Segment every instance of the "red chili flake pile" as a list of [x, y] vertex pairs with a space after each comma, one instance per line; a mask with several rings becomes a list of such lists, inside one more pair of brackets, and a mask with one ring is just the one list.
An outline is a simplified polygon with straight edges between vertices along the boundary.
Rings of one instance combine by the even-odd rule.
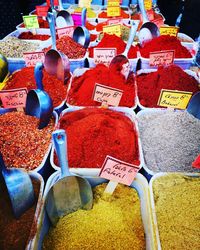
[[[133, 122], [126, 116], [122, 113], [102, 108], [87, 108], [77, 111], [66, 113], [60, 120], [60, 128], [66, 131], [68, 138], [68, 146], [67, 144], [68, 151], [69, 167], [78, 168], [100, 168], [102, 165], [107, 155], [108, 155], [133, 164], [139, 165], [139, 157], [138, 136]], [[54, 162], [58, 165], [57, 158]]]
[[[53, 101], [54, 108], [55, 107], [59, 105], [60, 105], [62, 101], [66, 98], [67, 89], [68, 85], [64, 85], [63, 81], [59, 80], [54, 76], [48, 74], [44, 68], [43, 73], [43, 83], [45, 91], [49, 94]], [[12, 89], [25, 87], [29, 90], [36, 88], [36, 84], [34, 76], [34, 67], [25, 67], [18, 71], [17, 71], [11, 75], [6, 83], [6, 85], [4, 89]]]
[[[124, 52], [126, 45], [126, 43], [119, 37], [115, 35], [110, 35], [105, 33], [102, 39], [97, 46], [89, 48], [89, 57], [93, 57], [93, 52], [94, 48], [116, 48], [117, 50], [117, 54], [122, 54]], [[133, 46], [131, 46], [131, 47], [128, 54], [128, 58], [136, 58], [137, 56], [137, 48]]]
[[119, 89], [124, 91], [120, 101], [119, 106], [132, 107], [135, 105], [135, 80], [133, 74], [134, 73], [130, 73], [127, 81], [124, 76], [120, 73], [121, 69], [120, 65], [118, 70], [114, 69], [110, 69], [106, 66], [102, 64], [98, 64], [95, 68], [92, 68], [86, 71], [82, 76], [78, 77], [74, 77], [70, 91], [67, 99], [68, 103], [73, 105], [84, 106], [99, 106], [102, 104], [99, 102], [95, 102], [92, 98], [96, 82], [97, 83]]
[[[107, 16], [107, 11], [102, 11], [98, 16], [98, 18], [111, 18], [113, 17]], [[120, 12], [120, 16], [115, 16], [118, 17], [123, 17], [125, 19], [129, 18], [129, 14], [128, 14], [124, 11], [121, 9]]]
[[140, 48], [141, 55], [146, 58], [149, 58], [150, 52], [160, 51], [165, 50], [174, 50], [175, 52], [175, 58], [191, 58], [192, 56], [188, 49], [181, 44], [181, 43], [176, 37], [168, 35], [162, 35], [160, 36], [155, 38], [150, 41], [146, 42], [143, 47]]
[[38, 129], [39, 119], [35, 117], [29, 116], [24, 114], [24, 112], [10, 112], [0, 116], [0, 151], [3, 155], [4, 160], [7, 167], [24, 168], [28, 170], [32, 170], [38, 167], [41, 163], [46, 153], [51, 141], [51, 134], [54, 128], [54, 123], [52, 119], [48, 126], [42, 129]]
[[89, 30], [94, 30], [96, 26], [87, 21], [86, 22], [86, 28]]
[[193, 94], [199, 91], [198, 84], [198, 82], [193, 77], [189, 75], [180, 68], [179, 66], [175, 65], [171, 65], [167, 67], [161, 67], [155, 72], [144, 74], [137, 76], [137, 83], [138, 95], [140, 103], [144, 106], [153, 108], [154, 107], [159, 107], [157, 104], [160, 95], [161, 89], [175, 90], [193, 92]]
[[41, 34], [34, 34], [31, 32], [23, 32], [17, 37], [20, 39], [35, 40], [41, 40], [43, 41], [49, 39], [50, 37], [49, 35]]
[[[71, 37], [67, 36], [62, 36], [60, 39], [56, 40], [56, 44], [57, 50], [63, 53], [70, 59], [79, 59], [84, 57], [86, 52], [86, 49], [81, 45], [73, 40]], [[44, 51], [46, 52], [50, 49], [52, 48], [50, 47], [49, 47]]]

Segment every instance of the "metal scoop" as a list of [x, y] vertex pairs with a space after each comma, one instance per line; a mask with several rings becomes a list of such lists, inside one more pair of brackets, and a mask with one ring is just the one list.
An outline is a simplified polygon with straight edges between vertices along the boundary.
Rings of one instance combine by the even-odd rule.
[[56, 17], [56, 26], [59, 28], [61, 28], [69, 26], [74, 26], [74, 22], [71, 15], [68, 11], [64, 10], [63, 5], [61, 0], [59, 0], [60, 11], [58, 13]]
[[143, 24], [140, 29], [138, 37], [141, 45], [143, 44], [143, 42], [150, 40], [155, 37], [159, 36], [159, 30], [156, 24], [152, 22], [149, 21], [147, 14], [145, 9], [144, 2], [143, 0], [138, 0], [139, 6], [142, 16], [143, 20]]
[[43, 65], [42, 63], [38, 63], [35, 67], [34, 73], [36, 81], [37, 87], [39, 89], [34, 90], [30, 90], [27, 95], [26, 105], [25, 109], [25, 113], [28, 115], [34, 116], [40, 119], [38, 128], [41, 129], [47, 126], [52, 116], [53, 108], [53, 104], [52, 100], [48, 94], [43, 90], [43, 86], [42, 82], [43, 72], [42, 74]]
[[[120, 55], [115, 56], [111, 61], [110, 64], [109, 68], [111, 69], [114, 68], [117, 70], [121, 70], [121, 72], [125, 77], [127, 80], [130, 70], [130, 65], [129, 60], [127, 56], [132, 44], [138, 27], [138, 23], [136, 24], [133, 22], [131, 26], [130, 32], [129, 34], [129, 38], [126, 45], [124, 52]], [[121, 69], [122, 66], [122, 71]]]
[[65, 84], [70, 77], [70, 65], [68, 57], [65, 54], [58, 51], [57, 52], [56, 45], [56, 41], [55, 22], [55, 18], [53, 14], [48, 12], [47, 19], [49, 23], [52, 40], [52, 49], [51, 49], [46, 53], [45, 58], [44, 65], [45, 69], [48, 73], [52, 75], [56, 75], [58, 79], [62, 80]]
[[54, 145], [59, 161], [61, 169], [61, 178], [52, 186], [47, 195], [45, 204], [46, 206], [46, 210], [51, 221], [54, 226], [61, 217], [68, 214], [73, 212], [79, 209], [85, 209], [87, 210], [92, 208], [93, 202], [93, 195], [91, 187], [87, 180], [81, 177], [76, 176], [72, 176], [69, 171], [67, 155], [66, 150], [67, 147], [66, 142], [66, 135], [65, 130], [59, 130], [53, 131], [52, 136]]
[[86, 15], [87, 9], [85, 8], [82, 9], [81, 18], [81, 25], [83, 26], [78, 26], [74, 31], [73, 36], [73, 40], [80, 44], [85, 48], [87, 48], [90, 42], [90, 34], [88, 30], [85, 26], [86, 20]]
[[32, 183], [28, 173], [19, 169], [13, 168], [7, 169], [3, 160], [2, 154], [0, 152], [0, 169], [6, 185], [11, 203], [14, 214], [15, 217], [18, 218], [28, 209], [33, 205], [35, 199], [34, 196], [34, 192]]
[[188, 105], [187, 107], [187, 111], [192, 115], [198, 119], [200, 119], [200, 92], [198, 92], [194, 94], [190, 100]]

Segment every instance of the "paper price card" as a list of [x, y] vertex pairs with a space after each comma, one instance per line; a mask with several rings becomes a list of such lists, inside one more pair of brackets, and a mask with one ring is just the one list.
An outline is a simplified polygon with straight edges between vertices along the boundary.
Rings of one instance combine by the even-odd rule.
[[90, 8], [91, 6], [91, 0], [79, 0], [79, 7], [82, 8]]
[[173, 63], [174, 59], [174, 57], [175, 51], [173, 50], [167, 50], [169, 51], [165, 50], [167, 51], [150, 52], [149, 63], [150, 66], [158, 66], [163, 65], [165, 66]]
[[94, 63], [97, 64], [102, 63], [106, 65], [107, 67], [110, 64], [111, 60], [115, 57], [117, 53], [116, 48], [94, 48]]
[[[54, 0], [54, 6], [59, 6], [59, 0]], [[47, 5], [50, 7], [51, 5], [51, 0], [46, 0]]]
[[27, 29], [34, 29], [39, 28], [38, 18], [37, 15], [30, 15], [26, 16], [23, 16], [24, 24]]
[[115, 24], [117, 25], [112, 25], [104, 26], [103, 29], [103, 33], [106, 33], [111, 35], [114, 34], [120, 37], [121, 35], [121, 25], [119, 24]]
[[93, 94], [93, 100], [101, 103], [106, 105], [117, 106], [119, 105], [121, 98], [123, 94], [123, 91], [115, 88], [113, 88], [103, 85], [96, 83], [95, 86]]
[[163, 26], [161, 27], [160, 28], [160, 35], [166, 35], [175, 36], [176, 37], [179, 30], [179, 27], [171, 26]]
[[58, 28], [57, 30], [58, 38], [62, 38], [61, 37], [66, 35], [70, 37], [73, 37], [74, 27], [75, 26], [67, 26], [69, 27]]
[[123, 22], [123, 18], [113, 18], [107, 21], [107, 23], [108, 25], [121, 24], [122, 26]]
[[107, 6], [110, 7], [119, 7], [120, 5], [120, 0], [108, 0], [107, 2]]
[[49, 7], [47, 6], [36, 6], [36, 14], [39, 16], [44, 17], [42, 16], [46, 17], [48, 12]]
[[27, 93], [27, 88], [18, 88], [20, 89], [4, 90], [0, 91], [0, 97], [4, 108], [16, 108], [25, 107], [26, 103]]
[[45, 53], [43, 52], [25, 52], [23, 55], [25, 62], [27, 67], [31, 66], [35, 66], [38, 62], [40, 62], [44, 63], [45, 55]]
[[140, 168], [138, 166], [127, 163], [117, 159], [110, 156], [107, 156], [104, 162], [100, 172], [99, 176], [103, 178], [130, 186]]
[[162, 89], [159, 98], [158, 103], [157, 105], [165, 107], [173, 108], [178, 109], [186, 109], [187, 106], [189, 101], [192, 96], [192, 92], [185, 92], [181, 91], [171, 90]]
[[152, 8], [152, 0], [144, 0], [144, 5], [146, 10], [151, 10]]
[[113, 17], [120, 16], [121, 15], [121, 11], [120, 7], [107, 7], [107, 16], [109, 17]]

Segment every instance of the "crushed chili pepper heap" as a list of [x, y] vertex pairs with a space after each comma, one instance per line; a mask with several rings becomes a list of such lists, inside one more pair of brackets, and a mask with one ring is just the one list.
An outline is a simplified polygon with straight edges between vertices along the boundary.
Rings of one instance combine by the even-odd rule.
[[33, 34], [33, 33], [29, 31], [30, 32], [23, 32], [17, 37], [20, 39], [36, 40], [43, 40], [41, 41], [49, 39], [50, 37], [49, 35], [41, 34]]
[[[59, 124], [61, 129], [65, 129], [68, 137], [68, 146], [67, 144], [68, 151], [69, 167], [78, 168], [100, 168], [102, 165], [107, 155], [108, 155], [133, 164], [139, 165], [139, 156], [138, 137], [134, 123], [126, 116], [122, 113], [101, 108], [86, 108], [84, 109], [68, 113], [67, 113], [61, 118]], [[57, 165], [58, 165], [57, 157], [54, 158]]]
[[[62, 101], [66, 98], [66, 94], [68, 85], [63, 85], [63, 81], [59, 80], [54, 76], [48, 74], [44, 68], [43, 73], [43, 83], [45, 91], [49, 94], [53, 101], [54, 108], [55, 107], [59, 105], [60, 105]], [[5, 89], [12, 89], [25, 87], [29, 90], [36, 88], [36, 84], [34, 76], [34, 67], [25, 67], [11, 75], [6, 83]]]
[[[83, 46], [73, 40], [71, 37], [67, 36], [62, 36], [60, 39], [56, 40], [56, 44], [57, 50], [58, 50], [66, 55], [70, 59], [76, 59], [83, 58], [85, 56], [86, 50]], [[44, 51], [46, 52], [50, 49], [52, 48], [50, 47], [49, 47]]]
[[144, 106], [153, 108], [154, 107], [159, 107], [157, 104], [161, 90], [164, 89], [173, 90], [186, 91], [193, 92], [193, 94], [199, 91], [198, 84], [198, 83], [195, 78], [191, 76], [182, 70], [179, 66], [175, 65], [171, 65], [167, 67], [161, 67], [155, 72], [144, 74], [137, 76], [137, 83], [138, 95], [140, 103]]
[[[124, 19], [128, 19], [129, 18], [129, 14], [124, 11], [121, 9], [120, 10], [120, 16], [115, 16], [118, 18], [119, 17], [123, 17]], [[98, 16], [98, 18], [112, 18], [114, 17], [107, 16], [107, 11], [102, 11]]]
[[54, 123], [52, 119], [48, 126], [42, 129], [38, 129], [39, 119], [35, 117], [29, 116], [24, 114], [24, 112], [10, 112], [0, 116], [0, 151], [3, 155], [6, 166], [18, 168], [24, 168], [28, 170], [32, 170], [38, 167], [41, 163], [46, 153], [48, 148], [51, 141], [51, 134], [54, 128]]
[[[116, 48], [117, 50], [117, 54], [122, 54], [124, 52], [126, 45], [126, 43], [119, 37], [115, 35], [110, 35], [105, 33], [102, 39], [97, 46], [89, 48], [89, 57], [93, 57], [93, 54], [94, 48]], [[137, 56], [137, 48], [133, 46], [131, 46], [131, 47], [128, 54], [128, 58], [136, 58]]]
[[[120, 101], [119, 106], [132, 107], [135, 105], [135, 81], [133, 73], [130, 73], [127, 80], [125, 78], [121, 73], [122, 65], [118, 64], [114, 64], [114, 66], [109, 68], [103, 64], [99, 64], [94, 68], [92, 68], [86, 71], [82, 76], [78, 77], [74, 77], [72, 83], [67, 99], [68, 103], [73, 105], [84, 106], [99, 106], [102, 104], [99, 102], [95, 102], [92, 98], [96, 82], [97, 83], [104, 85], [123, 90], [123, 94]], [[115, 65], [116, 65], [120, 68], [115, 69]]]
[[165, 50], [175, 50], [175, 58], [191, 58], [192, 56], [188, 49], [181, 44], [181, 43], [176, 37], [168, 35], [161, 35], [161, 36], [154, 38], [150, 41], [147, 41], [144, 45], [144, 46], [140, 48], [141, 55], [146, 58], [149, 58], [150, 52], [153, 52]]

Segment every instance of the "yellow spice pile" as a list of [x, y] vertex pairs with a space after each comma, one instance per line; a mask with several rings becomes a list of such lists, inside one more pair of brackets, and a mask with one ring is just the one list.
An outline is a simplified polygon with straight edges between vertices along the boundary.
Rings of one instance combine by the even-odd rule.
[[134, 250], [145, 249], [145, 239], [143, 226], [140, 211], [140, 201], [136, 190], [122, 185], [118, 185], [113, 195], [108, 197], [102, 197], [102, 194], [105, 188], [105, 184], [102, 184], [94, 188], [94, 204], [92, 210], [79, 210], [60, 219], [55, 228], [51, 228], [49, 234], [44, 240], [43, 249], [54, 250], [63, 250], [61, 249], [74, 250], [96, 250], [94, 249], [103, 250], [115, 249]]
[[200, 248], [200, 178], [184, 177], [183, 175], [173, 174], [169, 174], [159, 178], [154, 181], [153, 186], [154, 195], [155, 199], [156, 213], [162, 250], [199, 250]]

